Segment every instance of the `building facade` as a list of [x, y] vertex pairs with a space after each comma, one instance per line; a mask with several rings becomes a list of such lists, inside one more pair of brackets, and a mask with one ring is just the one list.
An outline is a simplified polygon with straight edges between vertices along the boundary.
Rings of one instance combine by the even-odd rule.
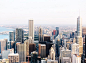
[[23, 43], [24, 42], [23, 37], [24, 37], [24, 33], [23, 29], [19, 28], [16, 28], [16, 42], [19, 42]]
[[34, 39], [34, 21], [33, 20], [29, 20], [29, 36], [33, 37], [31, 38]]

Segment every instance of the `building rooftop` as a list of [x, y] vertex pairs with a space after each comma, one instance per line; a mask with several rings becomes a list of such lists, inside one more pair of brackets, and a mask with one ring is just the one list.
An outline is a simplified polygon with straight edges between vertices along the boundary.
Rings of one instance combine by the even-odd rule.
[[7, 56], [18, 56], [19, 54], [18, 53], [14, 54], [15, 53], [11, 53]]
[[45, 44], [41, 44], [41, 46], [47, 46]]

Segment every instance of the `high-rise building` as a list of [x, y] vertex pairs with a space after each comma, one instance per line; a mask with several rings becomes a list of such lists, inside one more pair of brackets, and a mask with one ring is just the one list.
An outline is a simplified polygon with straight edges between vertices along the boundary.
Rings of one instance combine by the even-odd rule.
[[36, 50], [36, 44], [34, 43], [29, 43], [29, 54], [32, 54], [30, 53]]
[[80, 16], [77, 18], [77, 37], [76, 41], [79, 45], [79, 55], [80, 57], [83, 53], [83, 45], [82, 32], [82, 20]]
[[49, 35], [45, 35], [44, 33], [43, 37], [43, 41], [51, 42], [50, 41], [50, 36]]
[[36, 51], [32, 51], [34, 52], [31, 52], [31, 63], [37, 63], [37, 61], [38, 53]]
[[40, 26], [39, 31], [39, 41], [43, 41], [42, 29]]
[[60, 63], [64, 63], [64, 60], [66, 62], [70, 62], [71, 60], [71, 50], [70, 50], [63, 48], [64, 49], [60, 50], [60, 54], [59, 59]]
[[79, 16], [77, 19], [77, 36], [82, 36], [82, 18]]
[[41, 56], [41, 44], [38, 44], [38, 56]]
[[25, 40], [24, 42], [26, 45], [26, 56], [29, 56], [29, 44], [28, 40]]
[[8, 55], [9, 63], [19, 63], [19, 54], [17, 52], [16, 54], [12, 53]]
[[85, 57], [84, 62], [86, 63], [86, 34], [85, 37]]
[[17, 52], [19, 55], [19, 62], [26, 62], [26, 44], [24, 43], [22, 44], [18, 44], [17, 47]]
[[34, 43], [34, 41], [30, 35], [28, 41], [30, 45], [30, 43]]
[[81, 63], [81, 57], [76, 55], [75, 53], [72, 58], [72, 63]]
[[82, 27], [82, 36], [84, 37], [86, 34], [86, 27]]
[[15, 41], [15, 33], [16, 32], [13, 31], [9, 32], [9, 41]]
[[71, 48], [72, 52], [70, 53], [75, 54], [79, 55], [79, 44], [75, 43], [70, 45], [73, 46]]
[[55, 42], [56, 50], [56, 56], [59, 57], [59, 47], [61, 47], [61, 42], [59, 36], [59, 35], [55, 38]]
[[29, 36], [31, 36], [34, 41], [34, 21], [33, 20], [29, 20]]
[[2, 53], [2, 51], [6, 50], [7, 46], [7, 40], [3, 39], [1, 40], [0, 41], [0, 53]]
[[55, 60], [55, 51], [53, 47], [51, 47], [49, 57], [48, 55], [48, 59]]
[[23, 43], [24, 42], [23, 38], [24, 40], [23, 36], [24, 38], [24, 33], [23, 29], [19, 28], [16, 28], [16, 42], [20, 42]]
[[59, 27], [56, 27], [56, 36], [58, 36], [59, 32]]
[[41, 44], [41, 58], [45, 58], [46, 56], [46, 45], [45, 44]]

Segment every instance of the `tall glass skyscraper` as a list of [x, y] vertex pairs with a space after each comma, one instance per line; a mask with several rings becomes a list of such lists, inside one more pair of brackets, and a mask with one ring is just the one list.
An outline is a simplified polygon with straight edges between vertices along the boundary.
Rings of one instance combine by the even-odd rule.
[[79, 55], [80, 57], [83, 53], [83, 45], [82, 32], [82, 20], [80, 16], [77, 18], [77, 37], [76, 41], [79, 45]]

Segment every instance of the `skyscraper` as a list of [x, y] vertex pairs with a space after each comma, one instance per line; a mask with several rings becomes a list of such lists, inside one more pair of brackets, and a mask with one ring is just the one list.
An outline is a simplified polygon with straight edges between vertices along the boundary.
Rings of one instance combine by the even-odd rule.
[[49, 50], [50, 54], [48, 56], [49, 59], [54, 60], [55, 60], [55, 51], [53, 47], [51, 47], [50, 52]]
[[79, 45], [79, 55], [80, 57], [83, 53], [83, 45], [82, 32], [82, 20], [80, 16], [77, 18], [77, 37], [76, 41]]
[[41, 44], [41, 58], [45, 58], [46, 56], [46, 45], [45, 44]]
[[34, 39], [34, 21], [33, 20], [29, 20], [29, 36], [33, 37], [31, 38]]
[[24, 34], [23, 29], [19, 28], [16, 28], [16, 42], [20, 42], [23, 43], [25, 41], [23, 40]]
[[15, 33], [16, 32], [13, 31], [9, 32], [9, 41], [15, 41]]
[[56, 27], [56, 36], [58, 36], [59, 32], [59, 27]]
[[39, 41], [43, 41], [42, 29], [40, 26], [39, 31]]
[[4, 38], [3, 40], [0, 40], [0, 53], [2, 53], [2, 51], [6, 50], [7, 46], [7, 42]]
[[86, 63], [86, 34], [85, 37], [85, 57], [84, 62]]
[[82, 36], [82, 20], [80, 16], [77, 18], [77, 36]]
[[31, 63], [37, 63], [38, 52], [34, 51], [32, 52], [31, 53]]
[[17, 52], [19, 55], [19, 62], [26, 62], [26, 44], [24, 43], [22, 44], [18, 44], [17, 47]]

